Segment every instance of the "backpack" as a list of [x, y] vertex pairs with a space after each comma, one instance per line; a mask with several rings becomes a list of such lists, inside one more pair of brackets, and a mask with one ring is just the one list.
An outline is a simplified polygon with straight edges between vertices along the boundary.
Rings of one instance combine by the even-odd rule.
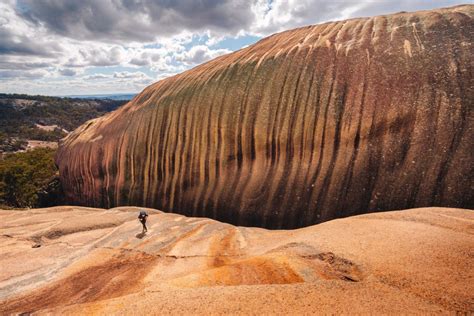
[[140, 211], [138, 218], [143, 219], [147, 217], [148, 216], [147, 212], [142, 210], [143, 211]]

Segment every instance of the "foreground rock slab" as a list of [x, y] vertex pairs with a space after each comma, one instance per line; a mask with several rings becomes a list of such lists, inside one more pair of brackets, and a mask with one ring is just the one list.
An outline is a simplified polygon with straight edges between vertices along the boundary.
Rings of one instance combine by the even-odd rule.
[[468, 209], [426, 208], [383, 213], [376, 213], [335, 220], [303, 229], [271, 231], [259, 228], [238, 227], [203, 218], [190, 218], [149, 209], [149, 232], [141, 235], [141, 227], [137, 219], [138, 208], [124, 207], [107, 210], [68, 206], [24, 211], [0, 211], [0, 314], [24, 313], [85, 314], [108, 315], [114, 313], [140, 315], [149, 314], [306, 313], [322, 312], [327, 313], [427, 313], [453, 311], [474, 311], [474, 213]]

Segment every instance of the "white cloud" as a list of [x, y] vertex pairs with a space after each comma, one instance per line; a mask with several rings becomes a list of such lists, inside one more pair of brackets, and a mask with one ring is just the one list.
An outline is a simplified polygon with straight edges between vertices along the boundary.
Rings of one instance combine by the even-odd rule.
[[0, 70], [0, 80], [17, 79], [15, 78], [24, 79], [39, 79], [48, 76], [49, 72], [48, 72], [44, 70], [35, 70], [31, 71], [25, 70]]
[[23, 18], [32, 23], [46, 27], [53, 33], [81, 40], [95, 40], [99, 39], [104, 42], [154, 41], [159, 37], [167, 37], [174, 36], [185, 30], [193, 32], [204, 32], [209, 29], [217, 31], [230, 32], [235, 32], [250, 25], [254, 18], [247, 0], [207, 0], [203, 1], [185, 0], [168, 1], [164, 0], [141, 0], [137, 1], [123, 0], [22, 0], [22, 5], [28, 9], [20, 12]]
[[78, 72], [76, 70], [68, 68], [64, 68], [66, 69], [61, 69], [59, 70], [59, 74], [61, 74], [63, 76], [75, 76]]
[[231, 51], [223, 45], [227, 40], [246, 35], [266, 36], [272, 33], [310, 24], [359, 16], [368, 16], [400, 11], [408, 11], [461, 4], [459, 0], [360, 0], [338, 1], [330, 0], [206, 0], [202, 1], [180, 0], [170, 1], [158, 0], [0, 0], [0, 92], [18, 92], [52, 94], [71, 94], [139, 91], [152, 82], [168, 77]]
[[111, 77], [104, 74], [98, 73], [96, 74], [85, 76], [82, 78], [85, 80], [90, 80], [107, 79]]
[[176, 55], [176, 60], [184, 63], [188, 65], [194, 65], [199, 64], [214, 58], [231, 52], [230, 50], [226, 49], [214, 49], [216, 50], [211, 49], [207, 46], [203, 45], [195, 45], [190, 50]]
[[147, 75], [142, 72], [132, 72], [124, 71], [122, 72], [116, 72], [113, 74], [113, 78], [128, 79], [135, 79], [139, 78], [140, 79], [145, 78], [149, 78]]
[[52, 41], [50, 37], [46, 36], [45, 30], [41, 27], [33, 28], [30, 23], [19, 17], [15, 11], [13, 1], [9, 1], [5, 2], [0, 2], [0, 55], [11, 54], [24, 56], [29, 55], [33, 55], [46, 57], [50, 57], [62, 52], [62, 48], [58, 42]]
[[303, 0], [275, 0], [270, 2], [265, 0], [257, 0], [252, 7], [252, 10], [257, 17], [249, 31], [251, 33], [265, 36], [274, 33], [302, 26], [334, 20], [341, 20], [349, 17], [351, 12], [357, 11], [372, 1], [325, 1]]
[[452, 6], [464, 2], [457, 0], [433, 0], [429, 1], [423, 0], [349, 0], [345, 1], [313, 0], [255, 0], [251, 7], [254, 16], [256, 17], [251, 25], [243, 31], [248, 34], [253, 34], [265, 36], [278, 32], [291, 29], [302, 26], [311, 25], [331, 21], [342, 20], [355, 17], [363, 17], [394, 13], [401, 11], [412, 11]]
[[128, 50], [129, 58], [128, 63], [133, 66], [139, 66], [137, 67], [147, 66], [151, 66], [165, 62], [166, 56], [171, 52], [163, 48], [134, 48]]

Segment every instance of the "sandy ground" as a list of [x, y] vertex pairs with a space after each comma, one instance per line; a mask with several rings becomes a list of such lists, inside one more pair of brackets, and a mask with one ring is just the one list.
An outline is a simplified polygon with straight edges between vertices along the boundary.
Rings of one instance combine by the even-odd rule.
[[297, 230], [273, 231], [257, 228], [238, 227], [203, 218], [192, 218], [149, 210], [149, 232], [143, 236], [137, 217], [138, 208], [124, 207], [107, 210], [76, 207], [57, 207], [25, 211], [0, 211], [0, 314], [34, 313], [43, 314], [94, 314], [99, 315], [122, 314], [144, 315], [181, 314], [258, 314], [421, 313], [474, 312], [474, 212], [469, 210], [438, 208], [425, 208], [383, 213], [376, 213], [336, 220]]

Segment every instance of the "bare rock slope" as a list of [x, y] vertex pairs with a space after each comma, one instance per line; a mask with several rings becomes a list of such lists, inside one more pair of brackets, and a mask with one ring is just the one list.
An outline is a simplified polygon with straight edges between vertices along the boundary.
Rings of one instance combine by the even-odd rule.
[[108, 208], [121, 205], [140, 205], [193, 216], [204, 216], [239, 225], [275, 228], [289, 228], [305, 226], [334, 218], [378, 210], [392, 210], [423, 206], [442, 206], [474, 208], [472, 168], [473, 128], [473, 5], [452, 8], [350, 20], [305, 27], [270, 36], [249, 47], [211, 61], [186, 72], [151, 85], [124, 107], [111, 114], [83, 125], [64, 141], [57, 156], [61, 179], [69, 201], [81, 205]]
[[150, 210], [150, 232], [146, 235], [139, 234], [141, 227], [136, 218], [137, 208], [118, 208], [107, 210], [76, 207], [56, 207], [26, 211], [0, 211], [0, 314], [31, 312], [61, 314], [118, 314], [147, 315], [173, 313], [177, 314], [280, 313], [426, 313], [454, 311], [474, 311], [474, 213], [466, 209], [424, 208], [393, 212], [369, 214], [326, 222], [318, 225], [290, 231], [271, 231], [259, 228], [238, 227], [203, 218], [192, 218]]

